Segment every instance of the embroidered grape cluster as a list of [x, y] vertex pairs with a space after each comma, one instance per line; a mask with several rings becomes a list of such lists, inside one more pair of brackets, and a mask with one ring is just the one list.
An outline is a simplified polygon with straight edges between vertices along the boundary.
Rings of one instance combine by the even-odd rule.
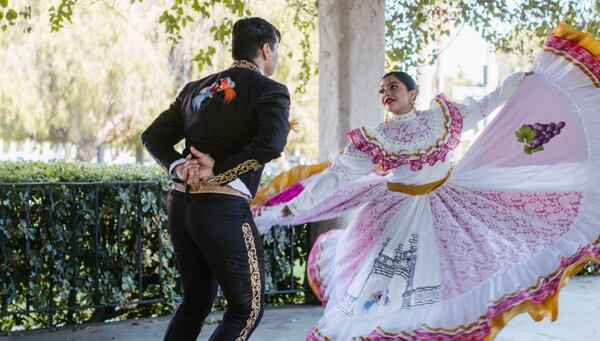
[[560, 134], [562, 129], [566, 126], [566, 123], [562, 121], [557, 123], [552, 122], [547, 124], [538, 123], [522, 125], [520, 129], [515, 132], [517, 141], [524, 144], [524, 153], [530, 154], [544, 150], [544, 144], [548, 143], [551, 139]]

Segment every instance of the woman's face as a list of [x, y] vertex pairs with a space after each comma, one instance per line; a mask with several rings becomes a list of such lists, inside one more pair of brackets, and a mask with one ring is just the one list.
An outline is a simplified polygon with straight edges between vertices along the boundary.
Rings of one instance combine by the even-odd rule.
[[379, 93], [380, 95], [380, 103], [384, 106], [386, 110], [394, 114], [403, 114], [409, 112], [413, 107], [413, 102], [417, 92], [417, 90], [408, 91], [405, 85], [392, 75], [389, 75], [381, 81]]

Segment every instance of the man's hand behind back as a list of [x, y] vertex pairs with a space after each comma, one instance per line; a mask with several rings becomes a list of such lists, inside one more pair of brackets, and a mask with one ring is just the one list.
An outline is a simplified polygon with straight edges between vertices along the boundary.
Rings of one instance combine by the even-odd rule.
[[178, 178], [186, 182], [190, 185], [207, 182], [214, 177], [213, 168], [215, 161], [210, 155], [202, 153], [193, 147], [191, 147], [191, 154], [187, 158], [186, 162], [176, 167], [176, 170]]

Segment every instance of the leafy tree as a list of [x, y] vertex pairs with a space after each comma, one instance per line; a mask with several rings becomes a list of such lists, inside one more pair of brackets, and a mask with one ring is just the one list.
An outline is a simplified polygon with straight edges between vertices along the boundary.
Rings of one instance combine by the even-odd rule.
[[[271, 18], [285, 32], [282, 44], [286, 55], [275, 78], [293, 86], [296, 91], [292, 112], [303, 124], [300, 134], [292, 135], [291, 146], [301, 142], [301, 152], [316, 155], [316, 138], [309, 131], [315, 129], [317, 95], [314, 83], [309, 83], [318, 71], [315, 56], [318, 1], [308, 0], [265, 1], [253, 0], [165, 0], [151, 3], [141, 0], [83, 3], [75, 0], [35, 1], [29, 6], [19, 6], [6, 0], [0, 0], [0, 26], [5, 32], [0, 38], [5, 54], [17, 56], [18, 42], [27, 41], [20, 32], [43, 33], [43, 38], [33, 39], [53, 48], [55, 55], [35, 52], [31, 55], [43, 55], [45, 59], [28, 59], [29, 65], [45, 67], [46, 71], [37, 71], [38, 77], [31, 77], [31, 72], [1, 66], [4, 88], [0, 93], [0, 110], [9, 120], [0, 133], [4, 138], [31, 137], [84, 144], [78, 158], [89, 161], [95, 147], [109, 143], [135, 144], [140, 129], [166, 105], [176, 89], [188, 80], [228, 66], [230, 30], [233, 22], [242, 16], [259, 15]], [[563, 21], [597, 35], [599, 31], [600, 2], [593, 0], [525, 0], [510, 2], [498, 0], [453, 0], [449, 1], [387, 0], [386, 5], [386, 35], [387, 67], [408, 69], [426, 63], [432, 63], [440, 52], [436, 43], [458, 28], [468, 25], [479, 31], [484, 39], [502, 52], [531, 57], [546, 36], [558, 22]], [[61, 48], [57, 42], [77, 41], [78, 49], [91, 54], [91, 47], [85, 44], [103, 41], [100, 45], [113, 47], [119, 42], [133, 47], [132, 42], [119, 36], [118, 32], [129, 26], [142, 32], [135, 40], [151, 46], [135, 59], [126, 61], [119, 59], [125, 52], [105, 47], [106, 58], [96, 65], [108, 67], [98, 74], [97, 83], [79, 83], [79, 73], [69, 73], [77, 63], [72, 51]], [[132, 100], [126, 103], [125, 93], [132, 95], [131, 82], [122, 78], [110, 83], [111, 76], [143, 79]], [[104, 22], [95, 30], [87, 28], [90, 18], [103, 17]], [[154, 69], [161, 61], [168, 60], [167, 74], [160, 68]], [[20, 94], [28, 94], [25, 101], [7, 90], [16, 88]], [[86, 39], [76, 39], [77, 34], [69, 30], [84, 30]], [[13, 84], [10, 79], [27, 79], [22, 85]], [[61, 124], [49, 124], [48, 115]], [[81, 124], [83, 128], [78, 133], [74, 127]], [[156, 60], [145, 64], [150, 55]], [[48, 26], [54, 35], [46, 35]], [[49, 25], [39, 25], [40, 19]], [[47, 60], [53, 61], [41, 66]]]
[[[0, 127], [0, 138], [11, 140], [29, 139], [77, 144], [77, 160], [92, 161], [98, 149], [107, 144], [133, 146], [139, 148], [139, 133], [161, 111], [167, 107], [179, 88], [188, 81], [229, 66], [231, 62], [229, 42], [230, 27], [236, 18], [229, 15], [232, 10], [238, 16], [250, 14], [239, 1], [225, 2], [212, 1], [198, 7], [193, 3], [176, 2], [165, 11], [166, 2], [148, 5], [141, 2], [108, 4], [103, 2], [85, 6], [75, 2], [61, 2], [57, 5], [42, 0], [32, 4], [33, 14], [21, 17], [12, 28], [0, 35], [1, 55], [6, 62], [0, 65], [0, 111], [6, 123]], [[273, 13], [274, 23], [283, 30], [284, 37], [280, 49], [282, 56], [276, 79], [298, 88], [291, 115], [316, 115], [316, 111], [306, 107], [316, 106], [317, 94], [315, 85], [308, 91], [305, 85], [317, 69], [310, 50], [298, 54], [297, 47], [304, 45], [308, 49], [316, 45], [315, 24], [303, 19], [304, 8], [272, 1], [267, 3], [258, 2], [252, 7], [259, 15]], [[297, 29], [286, 22], [294, 21], [314, 30], [300, 35], [292, 31]], [[301, 141], [308, 141], [309, 130], [303, 130], [292, 138]], [[302, 147], [308, 154], [316, 154], [316, 142]], [[187, 15], [180, 15], [180, 8], [187, 5], [186, 10]], [[165, 26], [155, 24], [162, 21]]]
[[[158, 33], [151, 30], [152, 24], [142, 17], [129, 19], [127, 23], [115, 15], [98, 16], [91, 9], [82, 8], [73, 22], [77, 25], [52, 33], [48, 32], [45, 25], [32, 24], [30, 34], [23, 34], [18, 31], [8, 32], [9, 37], [0, 43], [6, 47], [1, 50], [3, 63], [0, 67], [0, 110], [7, 123], [1, 130], [2, 137], [9, 140], [18, 140], [25, 137], [60, 142], [69, 142], [77, 145], [77, 158], [86, 161], [93, 160], [99, 146], [107, 144], [131, 144], [137, 142], [140, 126], [147, 122], [147, 117], [160, 111], [174, 94], [172, 75], [169, 73], [168, 60], [154, 52], [158, 49], [167, 54], [169, 44], [159, 44], [153, 37]], [[41, 15], [52, 18], [53, 11], [45, 12]], [[144, 34], [132, 26], [142, 28]]]
[[451, 34], [453, 28], [460, 28], [466, 25], [475, 28], [487, 42], [494, 46], [498, 51], [533, 58], [533, 51], [539, 49], [545, 38], [559, 22], [564, 22], [596, 35], [600, 35], [600, 0], [529, 0], [515, 1], [493, 0], [438, 0], [432, 1], [410, 0], [386, 0], [386, 49], [389, 66], [413, 67], [425, 63], [432, 63], [441, 51], [435, 47], [428, 55], [423, 53], [428, 46]]
[[[558, 22], [562, 21], [598, 36], [600, 32], [600, 26], [598, 18], [600, 13], [600, 2], [595, 0], [526, 0], [510, 2], [499, 0], [482, 1], [478, 0], [425, 1], [419, 0], [389, 0], [385, 2], [387, 18], [386, 23], [387, 52], [388, 61], [392, 63], [401, 62], [405, 65], [412, 66], [434, 60], [439, 51], [434, 50], [427, 56], [429, 60], [420, 57], [427, 45], [449, 35], [453, 27], [471, 26], [480, 32], [483, 38], [502, 52], [531, 52], [554, 27]], [[250, 8], [256, 5], [254, 1], [232, 0], [172, 0], [169, 4], [164, 3], [160, 4], [164, 9], [159, 19], [171, 41], [178, 42], [181, 38], [181, 31], [191, 22], [210, 19], [219, 5], [226, 10], [223, 17], [212, 24], [209, 30], [215, 42], [227, 44], [233, 18], [252, 15]], [[317, 12], [318, 1], [296, 0], [286, 0], [286, 4], [296, 12], [291, 23], [299, 29], [303, 37], [301, 46], [302, 52], [303, 72], [299, 79], [308, 79], [314, 72], [313, 66], [303, 63], [310, 59], [310, 32], [314, 29]], [[53, 31], [60, 30], [66, 22], [71, 22], [74, 10], [77, 4], [76, 0], [60, 0], [58, 4], [49, 8], [49, 21]], [[200, 70], [207, 65], [211, 66], [216, 50], [212, 44], [204, 48], [200, 48], [194, 58]], [[9, 7], [8, 0], [0, 0], [0, 6], [5, 9], [0, 13], [0, 20], [4, 19], [3, 30], [14, 24], [19, 15], [15, 10]], [[132, 4], [144, 0], [130, 0]]]
[[19, 17], [19, 13], [13, 8], [9, 6], [8, 0], [0, 0], [0, 29], [7, 30], [10, 26], [14, 26], [18, 17]]

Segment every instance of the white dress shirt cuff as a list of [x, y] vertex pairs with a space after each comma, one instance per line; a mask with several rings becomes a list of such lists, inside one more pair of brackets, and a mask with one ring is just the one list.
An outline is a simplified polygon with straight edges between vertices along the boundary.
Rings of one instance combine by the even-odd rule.
[[182, 158], [177, 160], [172, 163], [171, 164], [168, 171], [169, 171], [169, 176], [176, 179], [178, 178], [177, 174], [174, 174], [175, 167], [186, 162], [186, 158]]

